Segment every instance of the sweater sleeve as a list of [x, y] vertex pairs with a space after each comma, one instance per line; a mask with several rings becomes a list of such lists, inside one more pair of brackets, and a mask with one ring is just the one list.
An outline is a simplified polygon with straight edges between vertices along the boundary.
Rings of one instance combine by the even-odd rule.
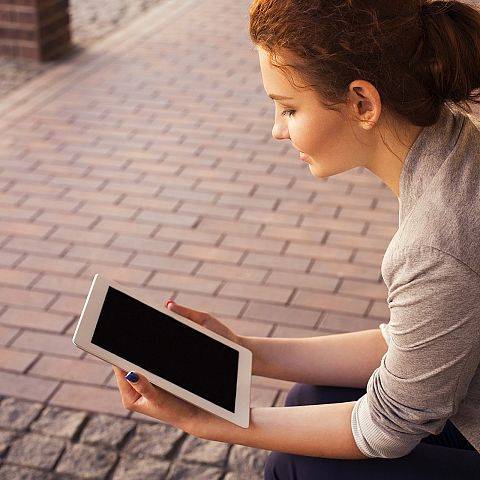
[[389, 346], [379, 365], [368, 381], [366, 394], [356, 401], [352, 412], [351, 421], [352, 432], [358, 448], [368, 457], [394, 458], [406, 455], [427, 435], [440, 433], [449, 417], [456, 413], [480, 361], [480, 337], [479, 333], [480, 311], [480, 276], [457, 259], [432, 247], [421, 246], [414, 249], [405, 249], [396, 253], [387, 271], [388, 303], [390, 314], [390, 322], [380, 328]]

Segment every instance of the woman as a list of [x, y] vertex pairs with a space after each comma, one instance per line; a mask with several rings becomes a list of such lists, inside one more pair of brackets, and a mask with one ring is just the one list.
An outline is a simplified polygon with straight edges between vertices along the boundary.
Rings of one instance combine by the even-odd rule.
[[266, 94], [275, 100], [275, 123], [272, 133], [276, 139], [288, 139], [300, 152], [315, 177], [324, 178], [362, 165], [379, 177], [399, 199], [399, 227], [386, 250], [381, 269], [388, 291], [390, 322], [375, 330], [299, 339], [240, 337], [210, 315], [170, 302], [168, 308], [252, 350], [254, 374], [298, 382], [287, 397], [286, 407], [251, 409], [251, 428], [242, 429], [152, 386], [144, 377], [114, 368], [125, 407], [165, 421], [201, 438], [273, 450], [265, 469], [265, 479], [421, 479], [480, 478], [480, 137], [480, 132], [467, 112], [466, 100], [475, 100], [480, 86], [480, 13], [474, 8], [456, 1], [384, 0], [254, 0], [250, 8], [250, 35], [257, 50]]

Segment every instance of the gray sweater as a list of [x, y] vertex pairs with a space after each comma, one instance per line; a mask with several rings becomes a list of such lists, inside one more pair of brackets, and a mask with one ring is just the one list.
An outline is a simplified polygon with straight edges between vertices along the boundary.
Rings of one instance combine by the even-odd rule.
[[368, 382], [367, 393], [356, 402], [351, 417], [352, 432], [359, 449], [369, 457], [395, 458], [406, 455], [427, 435], [440, 433], [449, 418], [476, 450], [480, 452], [480, 127], [472, 117], [453, 110], [445, 105], [438, 123], [422, 130], [406, 157], [400, 177], [399, 212], [399, 227], [386, 249], [381, 266], [382, 277], [388, 289], [389, 323], [380, 326], [389, 348]]

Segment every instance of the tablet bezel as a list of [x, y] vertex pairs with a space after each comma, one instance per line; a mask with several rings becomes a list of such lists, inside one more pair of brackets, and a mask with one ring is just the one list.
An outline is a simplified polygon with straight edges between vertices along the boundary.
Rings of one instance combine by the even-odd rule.
[[[132, 370], [141, 373], [152, 383], [185, 400], [241, 427], [248, 428], [250, 416], [250, 398], [252, 363], [252, 352], [246, 348], [233, 342], [226, 338], [196, 323], [169, 310], [162, 305], [146, 299], [142, 295], [99, 275], [95, 274], [72, 339], [73, 343], [78, 347], [97, 357], [126, 371]], [[234, 349], [239, 352], [235, 406], [235, 412], [231, 412], [131, 362], [92, 343], [91, 341], [109, 286], [120, 291], [206, 335]]]

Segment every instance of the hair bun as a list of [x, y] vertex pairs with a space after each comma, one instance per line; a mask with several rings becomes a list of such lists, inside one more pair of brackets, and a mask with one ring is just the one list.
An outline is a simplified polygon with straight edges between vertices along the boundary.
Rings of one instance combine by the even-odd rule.
[[451, 101], [455, 103], [461, 103], [467, 101], [478, 101], [480, 93], [474, 91], [480, 88], [480, 12], [472, 6], [458, 1], [447, 0], [441, 1], [436, 0], [422, 3], [420, 10], [420, 14], [423, 25], [423, 37], [411, 61], [413, 69], [433, 96], [442, 101]]

